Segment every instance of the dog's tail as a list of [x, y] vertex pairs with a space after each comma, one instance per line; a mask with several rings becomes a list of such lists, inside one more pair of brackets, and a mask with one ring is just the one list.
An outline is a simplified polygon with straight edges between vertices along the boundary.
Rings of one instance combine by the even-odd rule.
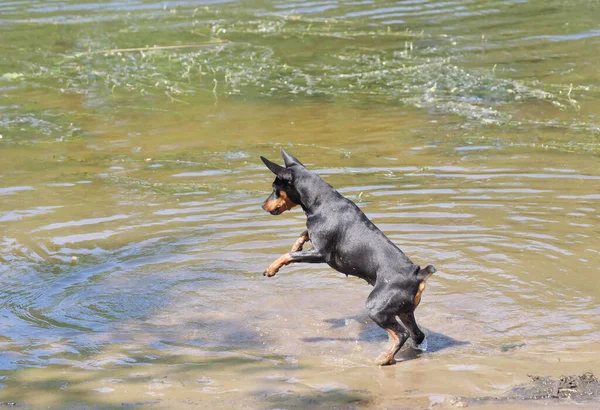
[[420, 268], [416, 273], [418, 279], [420, 283], [421, 282], [428, 279], [431, 275], [437, 271], [435, 267], [432, 265], [428, 265], [428, 266], [424, 268]]
[[416, 273], [417, 278], [419, 285], [418, 285], [416, 294], [414, 298], [414, 309], [418, 306], [421, 300], [422, 293], [426, 286], [426, 282], [432, 274], [436, 272], [435, 266], [429, 265], [422, 269], [420, 268]]

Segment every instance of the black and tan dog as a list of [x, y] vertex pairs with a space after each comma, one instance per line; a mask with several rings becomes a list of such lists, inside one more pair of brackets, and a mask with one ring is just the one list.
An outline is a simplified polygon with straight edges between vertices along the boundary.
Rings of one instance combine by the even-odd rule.
[[[399, 351], [410, 335], [417, 345], [426, 338], [415, 322], [414, 311], [419, 304], [426, 280], [437, 270], [430, 265], [423, 269], [414, 263], [377, 228], [354, 203], [343, 196], [317, 175], [307, 170], [301, 162], [281, 149], [285, 164], [284, 168], [261, 156], [262, 161], [276, 175], [272, 193], [263, 204], [263, 209], [273, 215], [278, 215], [298, 205], [302, 207], [307, 217], [307, 228], [295, 242], [290, 252], [278, 257], [264, 272], [264, 276], [274, 276], [282, 266], [292, 263], [326, 263], [337, 271], [362, 278], [375, 287], [366, 300], [366, 305], [370, 318], [388, 332], [393, 345], [375, 361], [381, 366], [395, 363], [394, 355]], [[308, 241], [312, 241], [312, 248], [302, 252], [303, 244]]]

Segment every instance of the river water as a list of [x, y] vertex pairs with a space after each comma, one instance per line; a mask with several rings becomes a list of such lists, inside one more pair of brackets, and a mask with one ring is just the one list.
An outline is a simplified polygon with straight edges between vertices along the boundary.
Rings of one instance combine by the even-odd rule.
[[[496, 396], [529, 379], [527, 374], [554, 375], [600, 371], [600, 70], [600, 6], [595, 1], [295, 1], [249, 1], [245, 2], [61, 1], [0, 1], [0, 400], [33, 408], [128, 407], [177, 408], [426, 408], [458, 396]], [[272, 174], [261, 164], [260, 154], [281, 163], [279, 148], [284, 147], [353, 201], [417, 264], [437, 266], [415, 316], [428, 335], [428, 351], [402, 350], [397, 365], [380, 369], [371, 362], [387, 345], [387, 334], [368, 319], [363, 303], [371, 288], [358, 278], [347, 278], [324, 265], [285, 266], [273, 279], [261, 275], [272, 260], [289, 248], [306, 223], [301, 209], [274, 218], [259, 207], [270, 192]]]

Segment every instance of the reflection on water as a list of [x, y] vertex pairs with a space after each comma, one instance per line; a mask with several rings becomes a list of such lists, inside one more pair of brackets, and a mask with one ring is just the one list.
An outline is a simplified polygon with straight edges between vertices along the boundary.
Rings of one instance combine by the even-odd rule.
[[[599, 296], [600, 231], [598, 144], [598, 56], [588, 50], [598, 46], [596, 5], [537, 2], [356, 2], [345, 4], [325, 1], [230, 4], [183, 2], [174, 5], [150, 2], [15, 2], [1, 4], [0, 103], [0, 319], [0, 399], [41, 407], [124, 403], [160, 407], [420, 407], [454, 395], [499, 395], [531, 374], [557, 374], [600, 369]], [[371, 288], [356, 278], [346, 278], [324, 265], [291, 265], [270, 279], [261, 274], [271, 260], [289, 248], [305, 224], [299, 209], [275, 218], [259, 209], [270, 188], [271, 176], [257, 156], [277, 159], [279, 145], [286, 148], [360, 206], [416, 263], [433, 263], [437, 267], [416, 317], [428, 333], [428, 352], [402, 351], [398, 365], [380, 370], [371, 363], [388, 339], [366, 315], [363, 303]], [[87, 51], [198, 43], [209, 44], [204, 48], [97, 55]]]

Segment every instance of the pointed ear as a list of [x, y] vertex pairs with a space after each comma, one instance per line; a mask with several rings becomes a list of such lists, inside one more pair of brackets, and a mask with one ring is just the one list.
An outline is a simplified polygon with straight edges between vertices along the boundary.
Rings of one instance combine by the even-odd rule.
[[291, 171], [275, 163], [274, 163], [262, 156], [260, 158], [267, 167], [272, 172], [278, 177], [284, 180], [286, 180], [291, 181], [292, 177]]
[[303, 167], [305, 166], [296, 158], [289, 154], [282, 148], [281, 149], [281, 154], [284, 160], [285, 165], [288, 167], [294, 164], [296, 164], [300, 165]]

